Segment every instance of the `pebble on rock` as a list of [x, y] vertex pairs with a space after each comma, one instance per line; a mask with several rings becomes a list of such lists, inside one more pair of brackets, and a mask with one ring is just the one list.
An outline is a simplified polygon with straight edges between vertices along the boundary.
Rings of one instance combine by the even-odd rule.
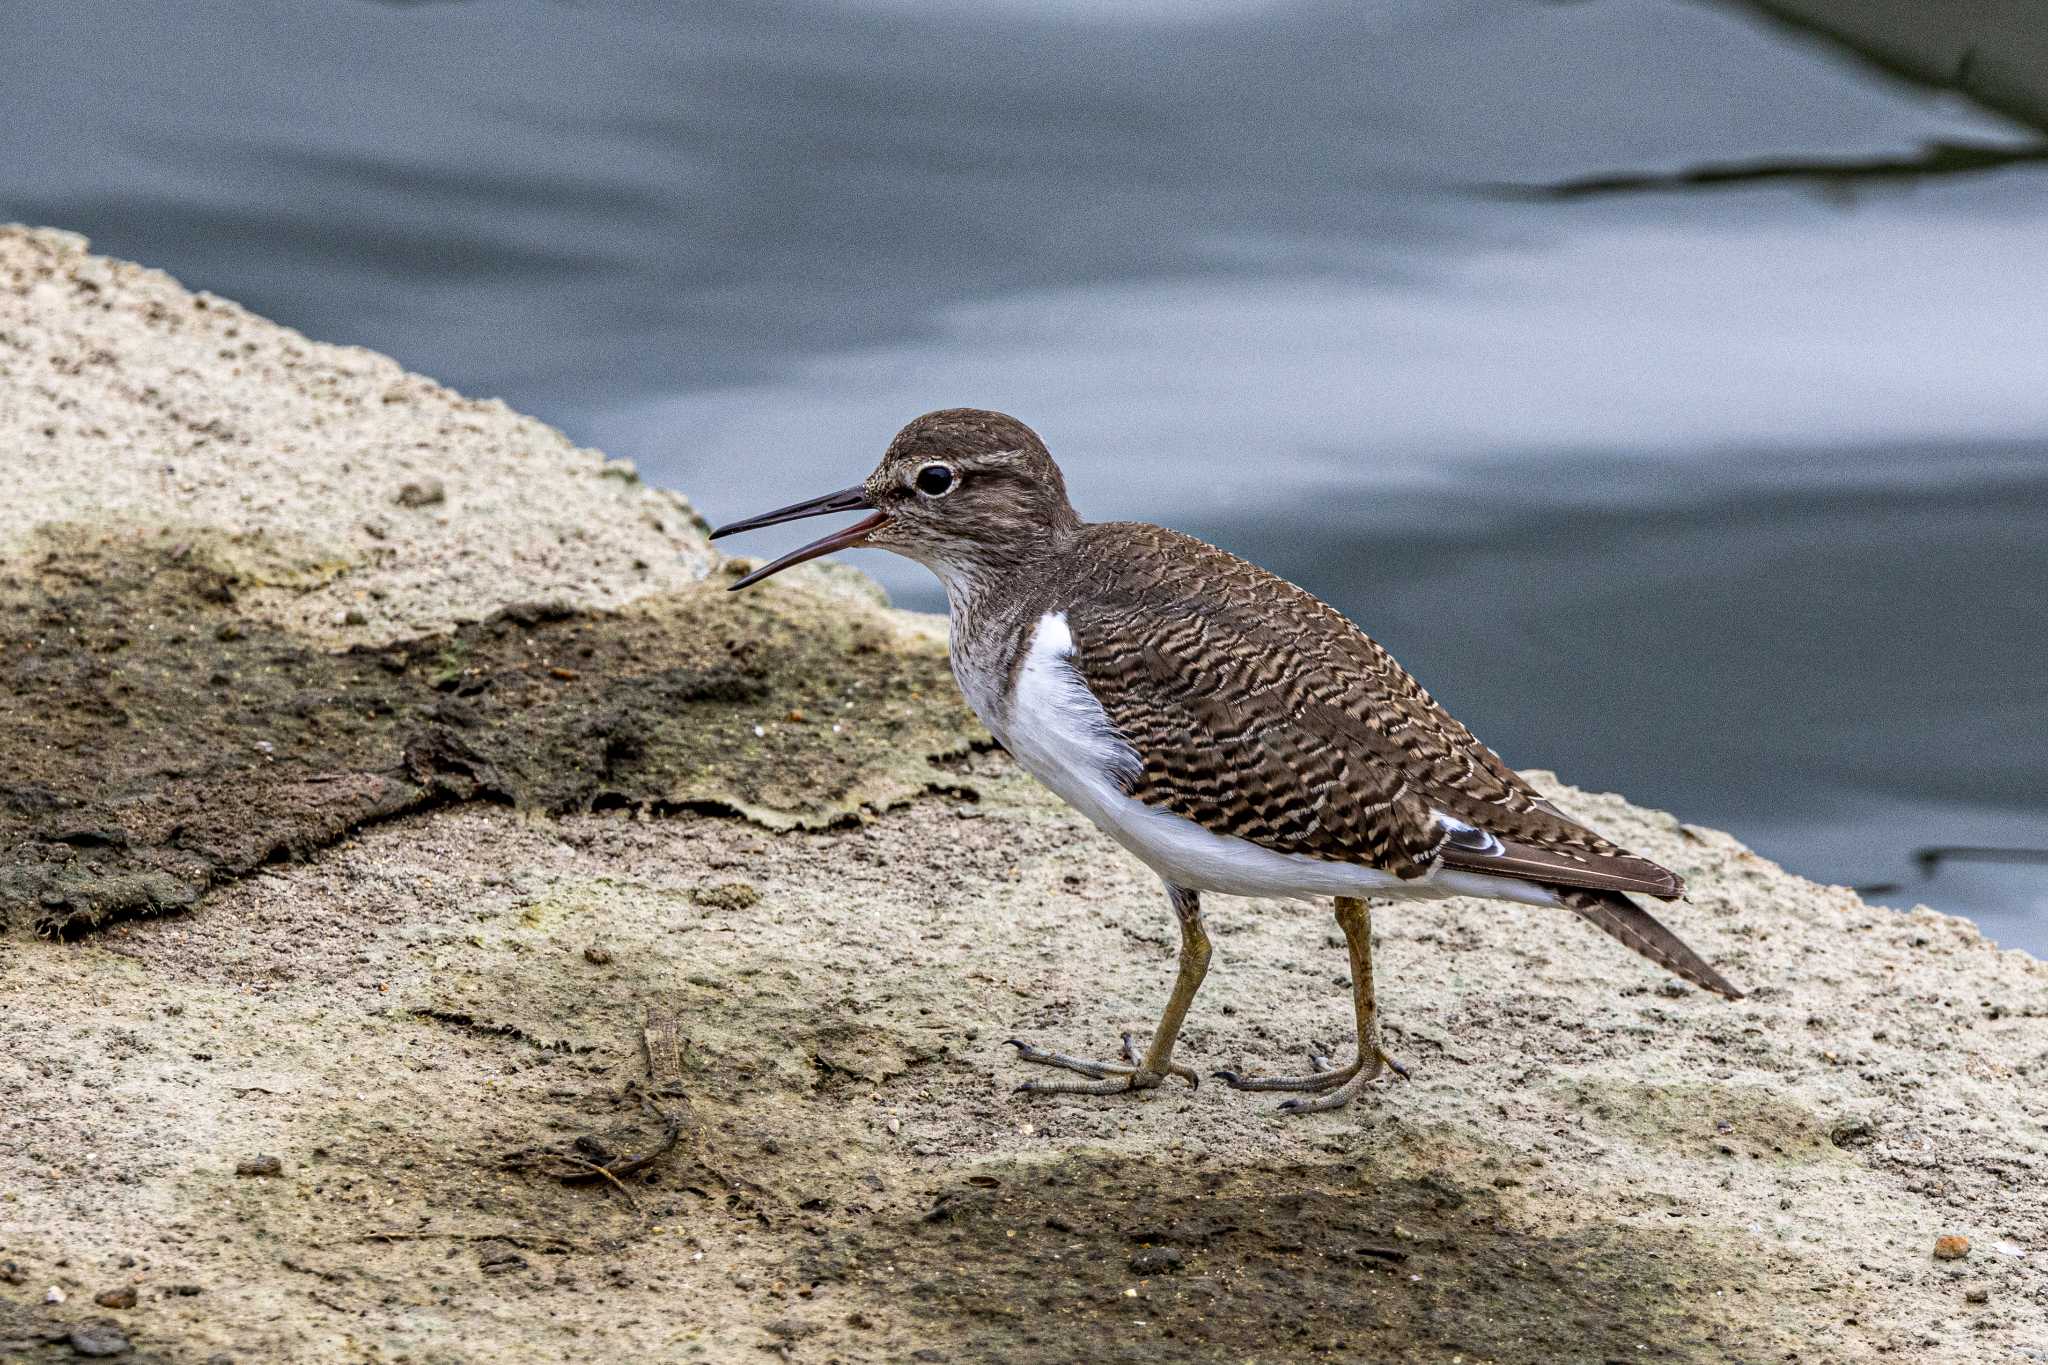
[[68, 1343], [75, 1354], [85, 1357], [109, 1357], [128, 1353], [132, 1348], [131, 1343], [111, 1324], [83, 1324], [70, 1330]]
[[1179, 1250], [1171, 1247], [1148, 1247], [1138, 1251], [1129, 1259], [1130, 1270], [1141, 1275], [1155, 1275], [1178, 1271], [1184, 1263], [1184, 1256]]
[[1965, 1287], [1964, 1295], [1966, 1303], [1977, 1304], [1983, 1304], [1989, 1301], [1990, 1295], [1988, 1286], [1981, 1282], [1973, 1282]]
[[429, 478], [419, 481], [406, 483], [398, 491], [395, 500], [399, 505], [409, 508], [417, 508], [442, 503], [446, 498], [445, 486], [439, 479]]
[[735, 881], [719, 884], [698, 886], [691, 891], [690, 898], [693, 904], [712, 909], [734, 911], [747, 909], [759, 902], [761, 898], [759, 891], [752, 884], [742, 881]]
[[1933, 1252], [1935, 1258], [1941, 1260], [1958, 1260], [1966, 1257], [1970, 1250], [1970, 1240], [1965, 1236], [1954, 1234], [1943, 1234], [1936, 1239]]

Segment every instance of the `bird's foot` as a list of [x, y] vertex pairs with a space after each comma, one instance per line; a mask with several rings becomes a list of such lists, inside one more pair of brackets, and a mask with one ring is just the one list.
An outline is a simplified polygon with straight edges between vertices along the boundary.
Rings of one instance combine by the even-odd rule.
[[1301, 1076], [1250, 1077], [1226, 1070], [1212, 1073], [1234, 1089], [1256, 1091], [1299, 1091], [1315, 1098], [1293, 1098], [1278, 1106], [1282, 1112], [1298, 1113], [1321, 1112], [1343, 1108], [1385, 1071], [1405, 1079], [1411, 1078], [1407, 1067], [1377, 1047], [1372, 1048], [1369, 1066], [1364, 1054], [1345, 1067], [1337, 1068], [1326, 1054], [1310, 1052], [1311, 1073]]
[[1157, 1088], [1167, 1075], [1178, 1076], [1193, 1088], [1199, 1086], [1199, 1077], [1190, 1067], [1170, 1063], [1163, 1074], [1146, 1068], [1137, 1051], [1133, 1036], [1127, 1033], [1122, 1036], [1123, 1062], [1096, 1061], [1039, 1049], [1019, 1039], [1006, 1040], [1018, 1049], [1019, 1061], [1072, 1071], [1090, 1079], [1086, 1081], [1028, 1080], [1015, 1087], [1015, 1093], [1037, 1093], [1105, 1095]]

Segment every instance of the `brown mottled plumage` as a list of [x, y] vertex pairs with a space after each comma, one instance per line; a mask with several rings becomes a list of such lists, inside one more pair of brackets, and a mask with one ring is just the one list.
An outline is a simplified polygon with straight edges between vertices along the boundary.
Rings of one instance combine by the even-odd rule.
[[[1288, 581], [1194, 538], [1141, 522], [1085, 526], [1056, 578], [1076, 645], [1075, 665], [1144, 766], [1129, 794], [1220, 832], [1284, 852], [1359, 863], [1414, 879], [1438, 865], [1519, 878], [1559, 890], [1561, 902], [1642, 955], [1708, 990], [1739, 997], [1730, 983], [1621, 892], [1674, 900], [1684, 893], [1681, 878], [1567, 818], [1448, 713], [1379, 644], [1331, 607]], [[1437, 821], [1440, 810], [1494, 837], [1465, 843]]]
[[1278, 850], [1364, 863], [1407, 877], [1423, 875], [1437, 860], [1492, 871], [1504, 858], [1457, 848], [1434, 812], [1443, 811], [1495, 835], [1519, 853], [1521, 870], [1559, 882], [1675, 897], [1682, 889], [1677, 877], [1563, 817], [1435, 701], [1379, 644], [1318, 598], [1240, 558], [1176, 532], [1136, 522], [1087, 526], [1072, 551], [1068, 617], [1077, 647], [1076, 666], [1146, 764], [1132, 794], [1210, 827]]
[[[1027, 1059], [1081, 1071], [1095, 1082], [1034, 1087], [1098, 1092], [1156, 1084], [1168, 1066], [1174, 1032], [1208, 961], [1196, 892], [1234, 886], [1227, 872], [1204, 884], [1187, 868], [1237, 856], [1317, 880], [1316, 867], [1369, 868], [1391, 891], [1469, 875], [1456, 886], [1564, 906], [1691, 982], [1733, 998], [1736, 989], [1632, 900], [1629, 892], [1672, 901], [1683, 891], [1680, 878], [1567, 817], [1437, 704], [1376, 641], [1312, 594], [1216, 547], [1147, 523], [1085, 523], [1072, 511], [1059, 470], [1034, 432], [1004, 414], [952, 408], [907, 425], [864, 485], [725, 528], [718, 535], [825, 511], [872, 508], [874, 517], [750, 574], [741, 585], [816, 554], [855, 543], [891, 549], [931, 566], [946, 586], [954, 618], [953, 666], [971, 705], [1027, 766], [1161, 871], [1183, 925], [1182, 975], [1152, 1050], [1141, 1062], [1126, 1038], [1127, 1065], [1087, 1062], [1019, 1045]], [[1344, 1071], [1258, 1082], [1222, 1073], [1242, 1088], [1330, 1090], [1339, 1104], [1381, 1067], [1370, 981], [1370, 926], [1357, 891], [1336, 893], [1359, 989], [1360, 1061]], [[1162, 835], [1132, 811], [1164, 812], [1225, 841], [1173, 861], [1190, 836]]]

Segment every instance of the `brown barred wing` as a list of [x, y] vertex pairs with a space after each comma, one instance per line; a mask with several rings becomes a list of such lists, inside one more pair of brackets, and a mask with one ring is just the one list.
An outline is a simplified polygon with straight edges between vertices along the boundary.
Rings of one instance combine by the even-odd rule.
[[[1076, 647], [1075, 666], [1143, 763], [1130, 794], [1201, 824], [1282, 851], [1374, 866], [1405, 877], [1425, 873], [1441, 854], [1446, 864], [1539, 882], [1676, 896], [1678, 879], [1564, 816], [1443, 709], [1378, 643], [1319, 598], [1235, 556], [1175, 532], [1135, 522], [1091, 525], [1074, 564], [1065, 606]], [[1480, 833], [1478, 837], [1448, 836], [1438, 812]]]
[[1444, 836], [1425, 798], [1356, 726], [1333, 730], [1313, 694], [1331, 687], [1312, 660], [1270, 626], [1203, 602], [1181, 601], [1166, 613], [1144, 603], [1098, 598], [1067, 612], [1078, 672], [1142, 763], [1128, 794], [1222, 834], [1236, 836], [1274, 850], [1372, 866], [1410, 877], [1426, 872]]

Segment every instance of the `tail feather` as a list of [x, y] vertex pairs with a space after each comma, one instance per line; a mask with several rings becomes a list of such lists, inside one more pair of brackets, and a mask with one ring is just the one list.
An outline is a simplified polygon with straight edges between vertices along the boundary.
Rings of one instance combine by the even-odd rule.
[[1580, 915], [1629, 948], [1693, 984], [1732, 1000], [1744, 998], [1740, 991], [1654, 917], [1620, 892], [1554, 887], [1559, 903]]

